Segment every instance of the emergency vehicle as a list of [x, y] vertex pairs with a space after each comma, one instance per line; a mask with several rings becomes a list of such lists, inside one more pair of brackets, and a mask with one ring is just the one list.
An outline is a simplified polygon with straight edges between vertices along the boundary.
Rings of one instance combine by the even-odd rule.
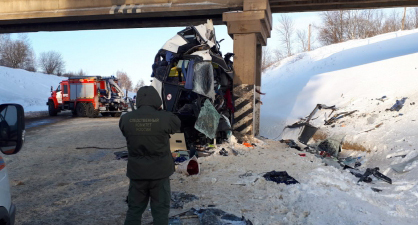
[[66, 110], [71, 110], [74, 115], [82, 117], [87, 116], [91, 118], [97, 117], [100, 113], [104, 116], [120, 117], [122, 113], [128, 111], [128, 106], [131, 100], [127, 98], [118, 84], [118, 79], [112, 76], [111, 77], [91, 76], [78, 76], [74, 77], [71, 77], [67, 80], [61, 81], [55, 92], [51, 86], [51, 97], [49, 97], [47, 102], [49, 114], [51, 116], [55, 116], [60, 112]]

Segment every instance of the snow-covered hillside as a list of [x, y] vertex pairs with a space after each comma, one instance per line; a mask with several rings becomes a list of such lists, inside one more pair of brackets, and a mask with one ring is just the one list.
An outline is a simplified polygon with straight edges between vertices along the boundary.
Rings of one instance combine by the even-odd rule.
[[[331, 126], [322, 124], [319, 129], [322, 136], [329, 136], [337, 135], [344, 138], [345, 146], [340, 154], [347, 156], [361, 157], [362, 169], [379, 167], [381, 172], [394, 180], [392, 185], [379, 182], [373, 185], [384, 190], [383, 194], [368, 198], [362, 195], [366, 192], [355, 190], [354, 186], [344, 191], [353, 197], [352, 208], [359, 208], [365, 201], [387, 212], [387, 215], [403, 218], [417, 218], [418, 182], [418, 158], [418, 30], [389, 33], [362, 40], [355, 40], [320, 48], [310, 52], [298, 54], [284, 60], [279, 64], [262, 75], [262, 91], [267, 94], [262, 97], [261, 118], [261, 135], [273, 139], [277, 140], [285, 126], [294, 123], [310, 114], [317, 104], [334, 105], [339, 109], [336, 113], [358, 110], [354, 114], [340, 118]], [[406, 98], [403, 108], [398, 111], [388, 111], [399, 100]], [[331, 166], [320, 173], [332, 173], [339, 178], [346, 174], [342, 172], [336, 172]], [[405, 168], [400, 174], [392, 168], [400, 163], [406, 163]], [[376, 218], [376, 223], [385, 224], [392, 224], [387, 221]], [[319, 188], [313, 183], [325, 181], [322, 179], [312, 182], [312, 189]], [[354, 224], [345, 219], [340, 224]]]
[[262, 108], [261, 131], [262, 135], [272, 138], [276, 137], [286, 124], [290, 124], [310, 113], [317, 103], [332, 105], [339, 107], [349, 107], [354, 103], [353, 108], [362, 111], [371, 109], [374, 104], [365, 101], [381, 97], [385, 95], [391, 100], [385, 103], [390, 106], [397, 99], [404, 97], [409, 97], [409, 101], [412, 101], [417, 92], [418, 76], [418, 30], [412, 30], [385, 34], [364, 40], [354, 40], [317, 49], [311, 52], [298, 54], [282, 61], [280, 65], [264, 74], [262, 78], [262, 90], [268, 94], [262, 98], [263, 103]]
[[36, 73], [30, 72], [20, 69], [15, 69], [4, 67], [0, 67], [0, 104], [9, 103], [15, 103], [20, 104], [25, 108], [25, 112], [38, 111], [45, 111], [48, 109], [46, 103], [51, 94], [51, 85], [56, 89], [61, 80], [65, 79], [65, 77], [60, 77], [53, 75], [48, 75], [41, 73]]

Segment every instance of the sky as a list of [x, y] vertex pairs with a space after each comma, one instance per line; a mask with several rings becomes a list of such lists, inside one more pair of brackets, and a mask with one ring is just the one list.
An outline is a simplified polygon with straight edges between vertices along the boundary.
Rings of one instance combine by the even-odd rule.
[[[107, 76], [116, 74], [118, 70], [126, 72], [131, 78], [135, 86], [140, 79], [144, 80], [146, 84], [149, 84], [153, 59], [158, 50], [163, 46], [166, 41], [175, 35], [179, 31], [184, 27], [173, 27], [169, 28], [150, 28], [128, 29], [99, 30], [83, 31], [47, 32], [27, 33], [35, 52], [39, 56], [41, 52], [53, 51], [57, 51], [61, 53], [66, 64], [65, 71], [77, 72], [81, 69], [89, 75], [96, 75]], [[307, 32], [309, 24], [320, 24], [319, 12], [311, 12], [309, 13], [291, 13], [287, 14], [293, 19], [295, 25], [295, 29], [305, 29]], [[221, 50], [224, 54], [233, 50], [233, 41], [227, 33], [227, 27], [224, 25], [219, 25], [215, 27], [217, 40], [225, 39], [221, 44]], [[273, 29], [271, 37], [268, 41], [268, 48], [275, 48], [279, 46], [279, 39], [277, 34]], [[273, 14], [273, 26], [277, 26], [281, 14]]]

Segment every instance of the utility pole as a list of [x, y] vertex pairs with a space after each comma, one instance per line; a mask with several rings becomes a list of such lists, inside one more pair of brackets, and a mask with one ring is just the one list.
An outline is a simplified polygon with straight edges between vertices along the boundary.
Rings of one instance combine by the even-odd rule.
[[312, 50], [311, 49], [311, 24], [309, 24], [308, 39], [308, 51]]
[[404, 12], [402, 21], [402, 25], [401, 30], [404, 30], [405, 19], [406, 15], [406, 7], [404, 7]]

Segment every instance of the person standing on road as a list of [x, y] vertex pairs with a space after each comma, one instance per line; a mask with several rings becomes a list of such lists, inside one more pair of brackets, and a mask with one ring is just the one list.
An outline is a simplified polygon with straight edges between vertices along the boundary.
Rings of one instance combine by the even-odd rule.
[[161, 110], [162, 101], [158, 93], [154, 87], [150, 86], [144, 86], [137, 91], [136, 102], [137, 109], [127, 113], [120, 118], [119, 125], [120, 129], [127, 140], [127, 146], [129, 154], [127, 168], [127, 175], [130, 180], [128, 199], [128, 209], [124, 225], [140, 225], [143, 214], [147, 206], [149, 201], [154, 225], [167, 225], [169, 220], [168, 216], [169, 214], [171, 194], [169, 177], [174, 173], [174, 162], [171, 154], [169, 141], [170, 135], [180, 130], [181, 122], [177, 116], [172, 113]]

